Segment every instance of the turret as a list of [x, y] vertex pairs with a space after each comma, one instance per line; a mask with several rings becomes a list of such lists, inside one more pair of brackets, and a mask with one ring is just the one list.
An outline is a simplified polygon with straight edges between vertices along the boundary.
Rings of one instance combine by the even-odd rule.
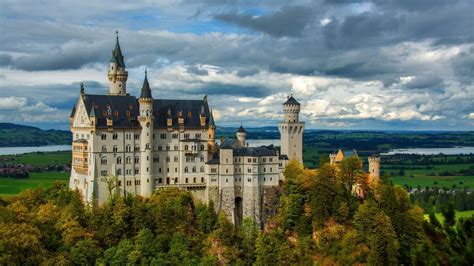
[[124, 58], [120, 47], [118, 35], [118, 30], [117, 32], [115, 49], [113, 49], [108, 72], [109, 86], [109, 95], [126, 95], [126, 82], [128, 78], [128, 72], [126, 71], [126, 67], [124, 62]]
[[337, 155], [336, 153], [331, 153], [330, 155], [329, 153], [330, 165], [334, 165], [336, 163], [336, 159]]
[[373, 184], [372, 185], [379, 183], [380, 179], [380, 158], [378, 155], [375, 155], [368, 157], [369, 167], [369, 184]]
[[154, 190], [154, 181], [152, 176], [153, 170], [153, 127], [154, 118], [153, 111], [153, 100], [148, 80], [147, 79], [147, 73], [145, 70], [145, 76], [140, 96], [138, 101], [139, 103], [140, 114], [138, 118], [141, 127], [140, 148], [141, 153], [140, 164], [140, 195], [144, 197], [150, 197]]
[[287, 98], [287, 100], [283, 103], [284, 121], [291, 122], [299, 122], [300, 104], [292, 95], [291, 96]]
[[236, 132], [236, 137], [239, 143], [239, 146], [243, 147], [246, 146], [246, 139], [247, 133], [243, 127], [242, 124], [239, 129]]

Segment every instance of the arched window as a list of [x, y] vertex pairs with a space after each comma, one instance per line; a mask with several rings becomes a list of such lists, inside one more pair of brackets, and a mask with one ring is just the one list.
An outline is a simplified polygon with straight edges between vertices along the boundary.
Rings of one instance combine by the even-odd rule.
[[200, 147], [201, 150], [205, 150], [205, 147], [202, 143]]
[[107, 152], [107, 148], [106, 145], [103, 145], [101, 149], [102, 152]]
[[107, 165], [107, 157], [103, 156], [105, 157], [101, 157], [101, 164], [103, 165]]
[[192, 169], [193, 174], [194, 173], [197, 172], [197, 168], [195, 165]]
[[122, 164], [122, 158], [121, 157], [117, 157], [116, 161], [118, 165], [119, 164]]
[[170, 157], [171, 156], [167, 155], [166, 160], [166, 162], [170, 162]]
[[193, 178], [193, 183], [196, 183], [196, 177]]
[[205, 161], [205, 157], [202, 155], [201, 154], [200, 161], [203, 162]]
[[204, 166], [201, 166], [200, 168], [200, 172], [204, 172]]
[[201, 183], [204, 183], [204, 177], [201, 177]]
[[117, 145], [114, 145], [113, 148], [113, 152], [117, 152], [118, 150], [118, 149]]
[[174, 157], [174, 162], [178, 162], [179, 160], [179, 158], [176, 154]]
[[122, 169], [117, 169], [117, 175], [122, 175]]
[[189, 168], [186, 166], [184, 170], [186, 174], [187, 173], [189, 172]]
[[188, 178], [185, 178], [185, 183], [188, 183]]
[[159, 178], [158, 181], [160, 183], [162, 183], [162, 178]]
[[176, 185], [178, 183], [178, 179], [179, 178], [175, 177], [174, 182]]
[[131, 145], [127, 145], [126, 148], [126, 152], [131, 152]]
[[185, 145], [185, 151], [188, 151], [189, 150], [189, 146], [187, 145]]
[[131, 157], [129, 156], [127, 157], [126, 158], [126, 164], [130, 164], [131, 162]]

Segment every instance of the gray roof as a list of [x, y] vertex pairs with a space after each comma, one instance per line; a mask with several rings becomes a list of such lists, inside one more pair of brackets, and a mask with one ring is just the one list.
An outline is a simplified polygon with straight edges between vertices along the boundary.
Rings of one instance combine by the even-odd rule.
[[125, 68], [124, 58], [122, 54], [119, 42], [118, 36], [118, 32], [117, 31], [116, 44], [115, 48], [112, 52], [112, 56], [110, 61], [113, 62], [117, 63], [118, 66], [124, 68]]
[[76, 107], [74, 103], [73, 108], [71, 112], [70, 117], [73, 118], [75, 114], [76, 110]]
[[152, 97], [151, 91], [147, 77], [147, 73], [145, 70], [145, 76], [141, 91], [140, 98], [147, 98], [151, 99]]
[[236, 156], [249, 156], [253, 157], [272, 156], [276, 156], [277, 152], [273, 149], [270, 147], [262, 146], [260, 147], [247, 147], [235, 148], [233, 151], [233, 155]]
[[215, 128], [215, 124], [213, 116], [212, 110], [210, 111], [209, 126], [214, 126]]
[[[106, 119], [108, 115], [108, 109], [110, 108], [112, 112], [113, 127], [118, 128], [139, 128], [140, 126], [137, 120], [139, 113], [139, 105], [136, 97], [128, 95], [96, 95], [86, 94], [82, 96], [85, 104], [86, 110], [93, 110], [97, 119], [97, 128], [106, 128], [107, 124]], [[191, 128], [202, 128], [200, 121], [200, 114], [202, 106], [204, 106], [204, 113], [207, 118], [205, 127], [209, 126], [210, 112], [207, 101], [201, 100], [181, 100], [153, 99], [154, 128], [167, 128], [168, 109], [170, 111], [173, 123], [173, 128], [178, 128], [178, 112], [182, 111], [184, 119], [184, 127]]]
[[300, 105], [300, 104], [292, 95], [282, 104], [285, 105], [289, 105], [293, 104], [296, 105]]
[[246, 132], [242, 125], [241, 125], [237, 131], [238, 132], [242, 133], [246, 133]]

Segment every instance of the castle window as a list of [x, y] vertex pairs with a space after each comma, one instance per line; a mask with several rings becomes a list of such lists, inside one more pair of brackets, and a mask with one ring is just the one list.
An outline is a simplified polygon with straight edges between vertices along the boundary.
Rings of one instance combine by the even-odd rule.
[[201, 138], [201, 134], [200, 133], [196, 133], [195, 136], [196, 139], [200, 139]]
[[162, 151], [162, 146], [160, 144], [158, 147], [158, 151]]
[[115, 154], [118, 150], [118, 149], [117, 145], [114, 145], [113, 148], [113, 152], [115, 152]]
[[205, 150], [205, 146], [202, 144], [201, 143], [200, 150], [203, 151]]
[[140, 139], [140, 134], [134, 134], [134, 139], [136, 140]]
[[230, 172], [228, 171], [230, 170], [226, 169], [226, 173]]
[[179, 158], [176, 154], [174, 157], [174, 162], [178, 162], [179, 160]]
[[270, 181], [272, 181], [272, 177], [270, 177]]
[[263, 171], [264, 172], [266, 172], [266, 168], [264, 166]]
[[200, 172], [204, 172], [204, 166], [201, 166], [200, 168]]
[[263, 162], [266, 162], [266, 158], [262, 158]]
[[172, 135], [172, 139], [178, 139], [179, 134], [177, 133], [173, 133]]
[[160, 174], [162, 171], [162, 169], [160, 168], [158, 170]]
[[129, 156], [127, 157], [126, 158], [126, 164], [130, 164], [131, 162], [131, 157]]
[[266, 180], [265, 176], [263, 179], [264, 183]]
[[101, 138], [102, 140], [106, 140], [107, 138], [107, 134], [103, 133], [105, 134], [101, 134]]
[[168, 151], [170, 151], [170, 146], [168, 144], [166, 147], [167, 152]]
[[184, 135], [184, 139], [189, 139], [190, 138], [190, 134], [189, 133], [185, 133]]
[[147, 172], [149, 172], [149, 168], [147, 167], [146, 171], [147, 169]]
[[178, 178], [176, 176], [174, 179], [174, 183], [177, 184], [178, 182]]
[[201, 183], [204, 183], [204, 177], [201, 177]]
[[251, 163], [251, 158], [248, 158], [248, 163]]
[[189, 169], [186, 165], [184, 172], [187, 173], [189, 172]]
[[135, 157], [134, 161], [137, 165], [139, 162], [139, 157]]
[[162, 183], [162, 178], [158, 178], [158, 183]]
[[185, 151], [188, 151], [189, 149], [189, 145], [185, 145]]
[[197, 172], [197, 168], [195, 165], [192, 169], [193, 174], [194, 173]]
[[117, 157], [116, 161], [118, 165], [119, 164], [122, 164], [122, 158], [121, 157]]
[[169, 173], [170, 172], [168, 167], [167, 169], [167, 173]]
[[127, 169], [126, 172], [127, 175], [131, 175], [131, 169]]
[[122, 175], [122, 169], [117, 169], [117, 175]]
[[188, 182], [188, 178], [185, 178], [185, 182], [187, 185]]
[[216, 173], [217, 171], [217, 169], [215, 168], [211, 168], [211, 173]]
[[193, 183], [196, 183], [196, 177], [193, 178]]
[[148, 142], [146, 145], [146, 149], [150, 149], [150, 144]]
[[166, 162], [170, 162], [170, 156], [168, 154], [166, 157]]
[[155, 139], [155, 134], [153, 132], [152, 138]]
[[178, 145], [175, 145], [174, 148], [175, 151], [179, 150], [178, 149]]
[[167, 134], [166, 133], [162, 133], [161, 135], [160, 133], [160, 139], [167, 139]]
[[273, 162], [273, 158], [270, 157], [269, 160], [269, 162]]
[[272, 172], [272, 168], [270, 167], [269, 171], [270, 169], [270, 172]]
[[159, 156], [155, 156], [157, 157], [153, 157], [153, 162], [159, 162]]
[[168, 176], [166, 179], [166, 184], [170, 184], [170, 178]]
[[102, 170], [101, 172], [101, 176], [107, 176], [107, 170]]
[[113, 140], [117, 140], [118, 139], [118, 135], [119, 134], [115, 133], [113, 135]]
[[178, 168], [176, 166], [175, 168], [175, 173], [179, 172], [178, 171]]
[[118, 181], [118, 186], [122, 186], [121, 180]]
[[135, 168], [135, 174], [139, 174], [139, 169], [137, 168]]
[[103, 165], [107, 165], [107, 157], [103, 156], [105, 157], [101, 157], [101, 164]]
[[256, 163], [257, 162], [257, 158], [253, 158], [253, 163]]
[[251, 168], [248, 168], [248, 173], [251, 173]]

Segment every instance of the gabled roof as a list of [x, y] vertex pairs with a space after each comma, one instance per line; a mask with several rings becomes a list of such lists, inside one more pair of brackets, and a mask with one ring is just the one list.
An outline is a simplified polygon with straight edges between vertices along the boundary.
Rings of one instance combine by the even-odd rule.
[[112, 52], [112, 56], [110, 61], [113, 62], [117, 63], [118, 66], [124, 68], [125, 68], [124, 58], [122, 54], [119, 42], [118, 34], [118, 30], [117, 32], [115, 49]]
[[285, 105], [300, 105], [300, 104], [292, 95], [282, 104]]

